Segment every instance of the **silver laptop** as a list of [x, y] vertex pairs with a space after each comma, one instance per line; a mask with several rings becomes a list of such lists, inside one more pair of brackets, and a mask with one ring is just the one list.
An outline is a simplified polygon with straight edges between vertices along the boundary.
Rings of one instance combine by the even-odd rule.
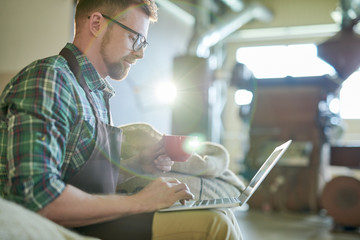
[[185, 210], [204, 209], [215, 208], [232, 207], [241, 206], [246, 203], [262, 182], [287, 149], [293, 140], [290, 140], [275, 148], [271, 154], [259, 169], [240, 196], [236, 198], [223, 198], [207, 200], [187, 201], [185, 205], [182, 205], [178, 202], [168, 208], [162, 209], [158, 211], [176, 211]]

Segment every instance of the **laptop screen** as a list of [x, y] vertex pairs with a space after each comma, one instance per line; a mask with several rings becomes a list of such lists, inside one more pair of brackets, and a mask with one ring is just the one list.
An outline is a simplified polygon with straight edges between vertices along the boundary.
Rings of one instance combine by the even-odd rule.
[[268, 158], [263, 164], [254, 176], [249, 183], [249, 184], [239, 198], [243, 205], [244, 204], [245, 204], [248, 199], [249, 199], [259, 186], [274, 166], [278, 161], [283, 154], [291, 143], [293, 141], [291, 140], [290, 140], [285, 143], [275, 148], [275, 149]]

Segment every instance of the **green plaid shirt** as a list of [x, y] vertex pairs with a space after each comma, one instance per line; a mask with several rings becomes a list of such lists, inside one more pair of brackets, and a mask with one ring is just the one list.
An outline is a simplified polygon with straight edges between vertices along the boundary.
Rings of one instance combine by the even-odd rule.
[[[44, 207], [58, 196], [65, 189], [65, 184], [87, 160], [95, 146], [95, 118], [84, 91], [69, 68], [66, 61], [62, 56], [58, 55], [36, 61], [29, 65], [17, 74], [6, 87], [0, 97], [0, 193], [2, 197], [18, 203], [29, 209], [36, 211]], [[79, 63], [84, 77], [90, 89], [101, 119], [104, 123], [109, 121], [104, 98], [110, 98], [114, 93], [113, 89], [105, 79], [101, 78], [89, 60], [72, 44], [68, 43], [66, 47], [74, 53]]]

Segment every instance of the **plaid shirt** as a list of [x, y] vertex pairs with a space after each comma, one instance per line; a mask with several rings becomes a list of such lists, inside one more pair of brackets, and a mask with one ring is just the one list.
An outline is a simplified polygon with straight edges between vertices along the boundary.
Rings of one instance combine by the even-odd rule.
[[[95, 118], [84, 91], [69, 68], [66, 61], [62, 56], [58, 55], [36, 61], [29, 65], [17, 74], [6, 87], [0, 97], [0, 193], [2, 197], [18, 203], [29, 209], [36, 211], [44, 207], [58, 196], [65, 189], [65, 184], [87, 160], [95, 145]], [[66, 47], [74, 53], [80, 65], [81, 71], [90, 89], [101, 119], [104, 123], [109, 121], [104, 98], [110, 98], [114, 93], [113, 89], [105, 79], [101, 78], [89, 60], [72, 44], [68, 43]]]

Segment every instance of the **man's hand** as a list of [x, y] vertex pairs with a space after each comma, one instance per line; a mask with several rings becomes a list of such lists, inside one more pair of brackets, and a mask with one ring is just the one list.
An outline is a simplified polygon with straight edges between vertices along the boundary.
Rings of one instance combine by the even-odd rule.
[[153, 174], [157, 172], [169, 172], [174, 163], [165, 153], [165, 149], [164, 147], [163, 140], [160, 140], [160, 141], [144, 150], [139, 154], [139, 162], [140, 166], [145, 173], [149, 173]]
[[175, 178], [158, 178], [149, 184], [142, 190], [136, 194], [131, 197], [139, 204], [148, 211], [154, 211], [171, 206], [177, 201], [185, 202], [185, 200], [190, 200], [194, 199], [194, 195], [190, 191], [187, 185], [181, 182]]

